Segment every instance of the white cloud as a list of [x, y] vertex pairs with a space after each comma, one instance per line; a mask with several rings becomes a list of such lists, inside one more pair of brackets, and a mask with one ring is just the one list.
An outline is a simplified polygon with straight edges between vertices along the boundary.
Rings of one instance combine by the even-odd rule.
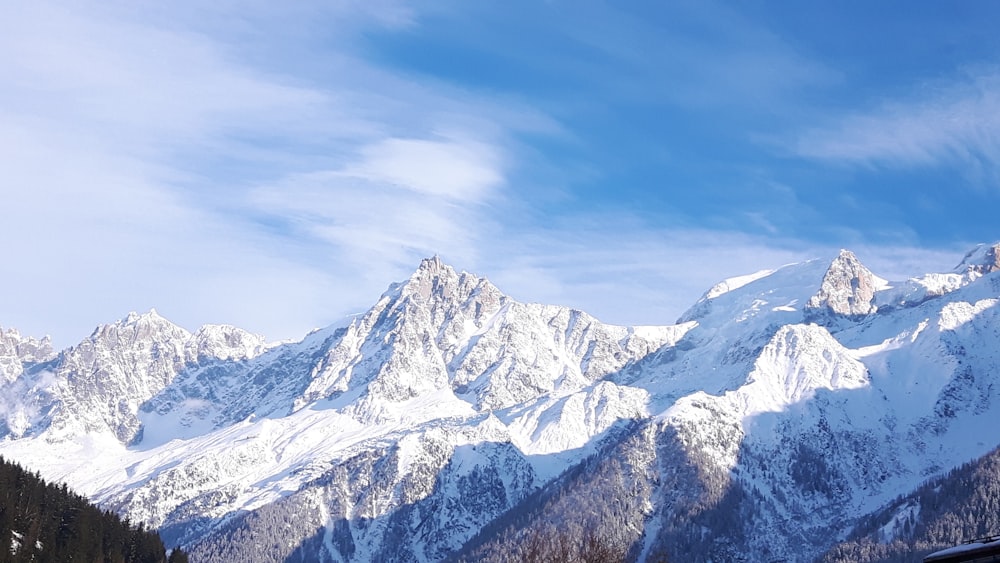
[[[176, 12], [145, 20], [125, 5], [29, 4], [15, 8], [0, 23], [0, 50], [17, 55], [0, 59], [0, 155], [3, 232], [8, 242], [0, 267], [6, 290], [0, 294], [0, 322], [32, 334], [52, 333], [58, 345], [67, 345], [88, 334], [95, 324], [153, 307], [189, 329], [205, 322], [228, 322], [278, 338], [294, 337], [374, 300], [382, 289], [422, 257], [437, 251], [463, 258], [474, 256], [481, 208], [502, 197], [505, 146], [512, 130], [554, 131], [559, 127], [542, 115], [433, 84], [419, 84], [386, 73], [338, 49], [323, 54], [329, 76], [324, 81], [309, 73], [293, 76], [263, 70], [248, 61], [247, 44], [198, 32]], [[410, 11], [359, 3], [339, 5], [337, 34], [348, 36], [360, 25], [411, 26]], [[269, 8], [258, 6], [253, 18], [266, 19]], [[295, 18], [314, 16], [306, 9]]]
[[432, 254], [440, 254], [464, 261], [474, 260], [484, 238], [497, 227], [489, 214], [489, 202], [501, 200], [496, 190], [503, 181], [504, 174], [496, 148], [475, 141], [396, 139], [387, 139], [361, 150], [357, 162], [350, 162], [340, 169], [292, 175], [254, 190], [250, 202], [257, 212], [286, 224], [290, 236], [308, 238], [322, 243], [323, 252], [332, 259], [349, 264], [372, 283], [385, 284], [403, 275], [422, 258]]
[[461, 139], [438, 140], [389, 138], [364, 148], [361, 152], [361, 161], [348, 167], [343, 174], [378, 183], [384, 183], [410, 189], [428, 195], [463, 201], [476, 201], [482, 199], [503, 182], [503, 175], [495, 148], [475, 140]]
[[[281, 256], [280, 249], [244, 225], [213, 213], [200, 203], [223, 188], [202, 184], [203, 194], [192, 194], [178, 188], [198, 177], [200, 171], [177, 161], [177, 154], [220, 150], [220, 140], [234, 130], [275, 128], [286, 134], [300, 129], [302, 116], [319, 110], [326, 96], [318, 91], [286, 85], [229, 60], [221, 48], [202, 36], [169, 32], [127, 21], [95, 19], [81, 6], [27, 4], [12, 9], [0, 23], [0, 50], [17, 55], [0, 58], [0, 108], [0, 167], [5, 171], [0, 185], [6, 251], [0, 266], [5, 291], [0, 294], [1, 321], [34, 334], [52, 333], [58, 345], [66, 345], [88, 334], [95, 324], [156, 306], [187, 327], [209, 321], [233, 322], [277, 336], [291, 336], [320, 319], [302, 300], [336, 284], [329, 278]], [[222, 150], [239, 150], [229, 143]]]
[[[52, 333], [58, 345], [68, 345], [88, 334], [95, 324], [151, 307], [190, 329], [207, 322], [227, 322], [277, 338], [293, 337], [369, 305], [390, 282], [404, 278], [422, 257], [437, 253], [460, 268], [487, 274], [515, 298], [577, 306], [613, 323], [669, 323], [718, 279], [815, 255], [802, 245], [709, 231], [649, 228], [628, 217], [534, 217], [511, 192], [522, 149], [517, 134], [566, 135], [556, 120], [512, 100], [470, 93], [446, 84], [394, 75], [352, 55], [349, 38], [372, 24], [396, 29], [418, 24], [415, 13], [392, 3], [336, 3], [334, 20], [326, 20], [326, 4], [297, 4], [290, 16], [267, 3], [252, 4], [245, 17], [232, 19], [234, 5], [212, 3], [209, 9], [169, 2], [145, 17], [125, 4], [21, 4], [0, 18], [0, 86], [0, 229], [6, 244], [0, 263], [0, 323], [36, 335]], [[277, 39], [253, 27], [263, 21], [281, 23]], [[315, 41], [338, 45], [307, 57]], [[270, 49], [281, 51], [280, 62], [267, 58]]]
[[854, 164], [904, 167], [955, 164], [995, 167], [1000, 163], [1000, 71], [989, 69], [978, 71], [955, 83], [923, 89], [913, 99], [889, 102], [874, 110], [835, 117], [830, 125], [809, 130], [797, 138], [793, 147], [794, 152], [802, 157]]
[[148, 151], [183, 143], [201, 142], [234, 126], [289, 126], [283, 115], [303, 116], [325, 100], [322, 93], [285, 84], [234, 63], [222, 48], [203, 36], [167, 31], [123, 20], [108, 21], [96, 20], [80, 11], [35, 3], [20, 6], [18, 17], [4, 18], [0, 28], [0, 49], [18, 56], [4, 57], [0, 65], [7, 87], [1, 95], [8, 112], [60, 122], [63, 130], [86, 137], [88, 141], [148, 156]]

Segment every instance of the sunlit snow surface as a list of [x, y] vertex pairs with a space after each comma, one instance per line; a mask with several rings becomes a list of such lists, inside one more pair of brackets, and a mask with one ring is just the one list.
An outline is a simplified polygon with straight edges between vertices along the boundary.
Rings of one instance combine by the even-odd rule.
[[[307, 336], [302, 342], [266, 346], [261, 338], [230, 327], [208, 327], [189, 334], [151, 312], [102, 328], [63, 358], [31, 357], [46, 370], [21, 374], [15, 337], [7, 336], [4, 393], [7, 434], [0, 453], [152, 526], [174, 523], [181, 508], [217, 519], [263, 506], [304, 488], [338, 465], [362, 453], [392, 448], [399, 480], [416, 474], [442, 442], [455, 472], [470, 472], [496, 461], [465, 446], [510, 443], [531, 470], [528, 483], [504, 476], [512, 502], [597, 450], [599, 440], [626, 421], [654, 419], [675, 427], [687, 445], [746, 484], [763, 490], [775, 508], [770, 526], [794, 519], [807, 529], [836, 510], [845, 519], [871, 511], [926, 479], [988, 452], [997, 445], [998, 386], [982, 378], [1000, 364], [1000, 278], [968, 268], [897, 282], [874, 279], [873, 315], [848, 319], [807, 307], [825, 280], [832, 263], [818, 260], [730, 279], [712, 288], [674, 326], [629, 328], [605, 325], [578, 310], [515, 302], [483, 278], [455, 271], [435, 259], [426, 261], [408, 282], [394, 285], [369, 312]], [[836, 499], [799, 494], [800, 482], [742, 462], [740, 456], [765, 456], [777, 466], [793, 463], [789, 443], [816, 452], [839, 479]], [[78, 404], [89, 385], [130, 393], [120, 405]], [[364, 509], [374, 519], [404, 502], [396, 498]]]

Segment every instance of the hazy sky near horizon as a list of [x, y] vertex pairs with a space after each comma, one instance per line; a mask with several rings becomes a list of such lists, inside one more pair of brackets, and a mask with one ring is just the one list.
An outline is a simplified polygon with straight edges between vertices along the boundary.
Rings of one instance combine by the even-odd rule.
[[276, 339], [294, 338], [370, 306], [389, 283], [406, 278], [424, 257], [436, 254], [455, 267], [485, 275], [516, 299], [572, 306], [617, 324], [668, 324], [720, 279], [851, 248], [879, 275], [893, 279], [952, 268], [973, 244], [1000, 239], [1000, 15], [996, 2], [605, 2], [590, 0], [441, 1], [161, 2], [3, 2], [0, 15], [0, 216], [5, 242], [0, 268], [0, 324], [71, 346], [97, 325], [152, 308], [189, 330], [208, 322], [234, 324]]

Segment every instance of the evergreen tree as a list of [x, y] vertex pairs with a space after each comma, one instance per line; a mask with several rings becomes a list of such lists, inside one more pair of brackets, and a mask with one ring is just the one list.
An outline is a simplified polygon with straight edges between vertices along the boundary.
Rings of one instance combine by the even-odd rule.
[[85, 498], [70, 491], [67, 486], [46, 483], [38, 474], [29, 472], [0, 457], [0, 563], [40, 562], [125, 563], [187, 563], [187, 555], [179, 549], [173, 550], [168, 557], [161, 539], [155, 531], [147, 530], [144, 525], [133, 526], [110, 511], [102, 511], [88, 502]]

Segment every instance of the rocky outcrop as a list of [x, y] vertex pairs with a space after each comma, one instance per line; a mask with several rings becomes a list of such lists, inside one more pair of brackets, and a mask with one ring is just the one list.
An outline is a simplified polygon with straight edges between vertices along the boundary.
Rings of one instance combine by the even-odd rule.
[[501, 293], [488, 279], [455, 270], [435, 258], [424, 260], [408, 281], [391, 287], [371, 310], [350, 324], [317, 366], [312, 382], [295, 404], [297, 408], [318, 399], [333, 397], [357, 388], [377, 401], [402, 402], [433, 391], [453, 393], [479, 410], [507, 408], [561, 388], [574, 391], [612, 373], [670, 342], [673, 331], [652, 329], [638, 330], [604, 324], [587, 314], [562, 307], [520, 303]]
[[[1000, 440], [991, 422], [1000, 414], [996, 367], [1000, 362], [1000, 278], [973, 271], [946, 293], [910, 305], [874, 309], [889, 290], [846, 250], [832, 262], [812, 261], [730, 280], [708, 292], [701, 303], [711, 304], [682, 324], [664, 327], [609, 326], [578, 310], [514, 301], [482, 277], [455, 270], [436, 259], [425, 260], [409, 279], [391, 287], [366, 314], [307, 335], [302, 341], [267, 347], [260, 338], [232, 327], [210, 326], [191, 334], [151, 312], [99, 328], [88, 340], [42, 363], [21, 362], [22, 374], [6, 386], [1, 450], [76, 486], [106, 506], [154, 526], [207, 560], [443, 560], [455, 554], [467, 539], [497, 548], [495, 561], [524, 559], [503, 550], [525, 544], [519, 529], [535, 530], [537, 538], [609, 536], [618, 552], [646, 560], [662, 555], [697, 560], [809, 560], [848, 533], [867, 509], [880, 506], [963, 460], [980, 456]], [[988, 248], [968, 263], [989, 268]]]
[[852, 252], [842, 249], [840, 253], [832, 262], [823, 279], [819, 291], [807, 301], [806, 310], [817, 316], [828, 314], [850, 318], [857, 318], [876, 313], [875, 294], [881, 281], [872, 274], [857, 258]]
[[996, 243], [991, 245], [981, 244], [967, 253], [960, 264], [956, 268], [956, 272], [963, 273], [975, 273], [981, 275], [988, 274], [1000, 270], [1000, 243]]
[[4, 329], [0, 326], [0, 383], [13, 381], [23, 372], [25, 365], [32, 365], [50, 360], [55, 355], [48, 337], [40, 339], [22, 336], [16, 329]]
[[0, 364], [5, 373], [18, 367], [10, 358], [17, 358], [32, 369], [15, 383], [23, 390], [25, 402], [33, 405], [32, 412], [49, 414], [37, 419], [21, 417], [17, 426], [22, 434], [35, 435], [46, 431], [48, 439], [60, 440], [91, 433], [109, 432], [125, 444], [141, 439], [142, 424], [138, 415], [144, 404], [162, 392], [182, 373], [221, 361], [245, 360], [261, 353], [264, 348], [263, 338], [233, 327], [209, 325], [192, 334], [152, 311], [142, 314], [130, 313], [125, 319], [98, 327], [87, 339], [55, 357], [48, 340], [18, 339], [15, 332], [7, 331], [0, 341]]

